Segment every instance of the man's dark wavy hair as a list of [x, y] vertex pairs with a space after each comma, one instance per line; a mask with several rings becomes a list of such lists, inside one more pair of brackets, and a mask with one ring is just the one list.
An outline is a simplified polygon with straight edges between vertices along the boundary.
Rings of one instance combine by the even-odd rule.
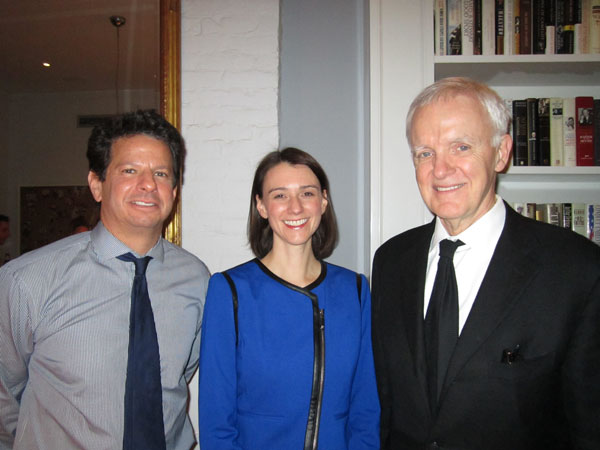
[[107, 168], [110, 162], [112, 145], [119, 139], [139, 135], [144, 135], [164, 142], [168, 147], [171, 153], [174, 173], [173, 183], [176, 184], [182, 171], [185, 154], [185, 147], [183, 139], [177, 129], [162, 116], [154, 110], [136, 110], [138, 111], [123, 114], [115, 117], [108, 123], [94, 127], [88, 141], [87, 156], [89, 163], [89, 170], [95, 173], [101, 181], [105, 181]]

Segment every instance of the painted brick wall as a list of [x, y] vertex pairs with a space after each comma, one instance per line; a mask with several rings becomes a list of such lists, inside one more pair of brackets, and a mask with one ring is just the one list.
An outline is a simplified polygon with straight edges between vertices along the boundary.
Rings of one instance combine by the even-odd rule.
[[[185, 138], [188, 152], [182, 196], [182, 233], [183, 247], [200, 257], [213, 273], [243, 262], [251, 258], [245, 234], [252, 178], [257, 164], [261, 157], [278, 146], [279, 0], [182, 0], [182, 133]], [[190, 383], [191, 398], [190, 413], [193, 426], [197, 430], [197, 376]]]
[[278, 147], [278, 130], [279, 0], [182, 0], [182, 133], [186, 141], [188, 152], [182, 197], [183, 207], [182, 231], [183, 247], [202, 258], [212, 272], [223, 270], [251, 258], [245, 234], [251, 183], [255, 167], [262, 156]]

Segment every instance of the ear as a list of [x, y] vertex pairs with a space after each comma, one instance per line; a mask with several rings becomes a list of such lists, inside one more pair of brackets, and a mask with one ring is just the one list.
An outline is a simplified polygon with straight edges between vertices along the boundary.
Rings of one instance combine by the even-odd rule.
[[89, 171], [88, 176], [88, 184], [93, 197], [97, 203], [102, 201], [102, 182], [94, 171]]
[[328, 205], [328, 200], [327, 191], [328, 190], [324, 189], [322, 191], [322, 196], [321, 213], [324, 214], [326, 210]]
[[177, 185], [173, 188], [172, 192], [172, 196], [173, 200], [175, 200], [177, 195], [178, 190]]
[[259, 195], [256, 195], [255, 200], [256, 198], [256, 207], [259, 214], [263, 219], [268, 219], [268, 216], [266, 208]]
[[512, 146], [512, 139], [510, 135], [507, 134], [502, 137], [501, 143], [496, 151], [496, 160], [495, 171], [499, 173], [503, 171], [508, 165], [510, 161], [510, 157]]

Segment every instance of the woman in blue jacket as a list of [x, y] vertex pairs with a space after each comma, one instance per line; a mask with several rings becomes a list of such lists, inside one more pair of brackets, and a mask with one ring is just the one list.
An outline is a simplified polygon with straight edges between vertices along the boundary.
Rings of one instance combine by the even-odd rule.
[[313, 157], [298, 149], [289, 148], [269, 153], [259, 164], [253, 181], [248, 227], [249, 242], [256, 258], [211, 278], [204, 313], [199, 375], [199, 422], [200, 446], [202, 450], [254, 449], [259, 450], [311, 449], [334, 450], [379, 448], [379, 409], [371, 345], [369, 288], [364, 276], [323, 261], [335, 248], [338, 234], [328, 181], [323, 169]]

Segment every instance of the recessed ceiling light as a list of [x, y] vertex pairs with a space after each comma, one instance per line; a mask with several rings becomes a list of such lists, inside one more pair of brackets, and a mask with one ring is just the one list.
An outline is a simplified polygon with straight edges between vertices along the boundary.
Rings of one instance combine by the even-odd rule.
[[45, 67], [49, 67], [52, 65], [48, 62], [44, 62], [41, 64]]

